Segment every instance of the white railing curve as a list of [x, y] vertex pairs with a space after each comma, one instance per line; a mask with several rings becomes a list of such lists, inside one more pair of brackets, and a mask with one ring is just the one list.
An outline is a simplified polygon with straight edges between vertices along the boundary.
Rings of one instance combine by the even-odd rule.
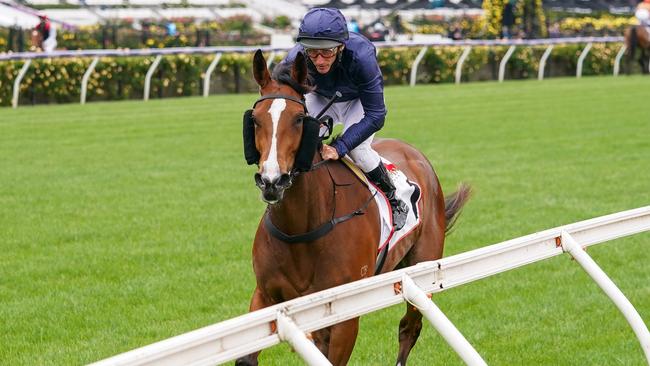
[[283, 341], [289, 342], [310, 365], [329, 364], [309, 342], [304, 334], [397, 304], [406, 300], [417, 306], [468, 365], [485, 365], [482, 358], [435, 305], [426, 298], [426, 294], [435, 293], [568, 252], [579, 263], [613, 301], [631, 325], [640, 343], [647, 361], [650, 366], [650, 332], [632, 305], [608, 277], [582, 249], [592, 245], [650, 230], [650, 205], [636, 209], [621, 212], [555, 228], [430, 262], [425, 262], [406, 268], [333, 288], [263, 309], [165, 340], [103, 360], [91, 365], [99, 366], [173, 364], [178, 365], [210, 365], [219, 364], [275, 345]]

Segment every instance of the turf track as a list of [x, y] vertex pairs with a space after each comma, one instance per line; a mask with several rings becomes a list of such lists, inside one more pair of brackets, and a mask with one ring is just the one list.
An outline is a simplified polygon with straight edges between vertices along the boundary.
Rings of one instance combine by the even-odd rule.
[[[253, 183], [253, 168], [244, 165], [241, 148], [241, 115], [256, 97], [251, 94], [199, 98], [27, 107], [0, 110], [0, 365], [74, 365], [93, 361], [245, 313], [254, 282], [250, 261], [251, 240], [263, 207]], [[650, 119], [648, 115], [648, 78], [638, 77], [569, 79], [387, 88], [388, 120], [380, 135], [401, 138], [422, 150], [433, 162], [446, 192], [451, 192], [459, 181], [469, 182], [476, 191], [446, 245], [447, 256], [564, 224], [650, 204]], [[643, 352], [623, 317], [577, 265], [566, 257], [560, 257], [438, 294], [434, 298], [490, 365], [644, 365]], [[646, 233], [594, 247], [589, 252], [613, 278], [649, 324], [650, 315], [650, 234]], [[351, 365], [392, 365], [397, 349], [397, 328], [403, 305], [364, 317]], [[410, 365], [461, 365], [461, 361], [428, 324], [411, 356]], [[302, 364], [286, 345], [263, 353], [263, 365]]]

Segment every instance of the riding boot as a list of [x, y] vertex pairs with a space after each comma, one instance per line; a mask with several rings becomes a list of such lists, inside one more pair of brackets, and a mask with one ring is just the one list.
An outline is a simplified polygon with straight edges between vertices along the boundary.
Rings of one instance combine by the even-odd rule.
[[371, 171], [366, 173], [367, 177], [378, 187], [383, 191], [389, 201], [392, 210], [393, 224], [396, 231], [400, 230], [405, 224], [409, 209], [407, 205], [396, 197], [396, 189], [390, 178], [387, 170], [383, 163], [380, 162], [379, 166]]

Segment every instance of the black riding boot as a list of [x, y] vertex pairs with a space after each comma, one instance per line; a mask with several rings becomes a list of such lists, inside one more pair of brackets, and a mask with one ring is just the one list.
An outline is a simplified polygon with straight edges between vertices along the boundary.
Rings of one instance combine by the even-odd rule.
[[388, 199], [392, 209], [393, 224], [396, 231], [401, 229], [405, 224], [409, 208], [405, 203], [397, 199], [395, 194], [396, 189], [389, 176], [386, 168], [382, 162], [379, 166], [366, 174], [369, 179], [383, 191]]

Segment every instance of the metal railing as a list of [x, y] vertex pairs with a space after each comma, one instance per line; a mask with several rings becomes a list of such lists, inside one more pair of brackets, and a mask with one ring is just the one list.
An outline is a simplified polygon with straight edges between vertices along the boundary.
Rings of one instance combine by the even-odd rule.
[[[289, 52], [289, 47], [253, 46], [233, 47], [185, 47], [154, 49], [130, 49], [55, 51], [47, 53], [33, 52], [0, 54], [0, 61], [27, 60], [14, 81], [12, 104], [14, 108], [18, 106], [20, 87], [23, 78], [27, 72], [33, 59], [57, 58], [93, 58], [93, 62], [89, 66], [85, 73], [81, 83], [80, 103], [84, 104], [86, 100], [87, 85], [91, 74], [101, 57], [139, 57], [156, 56], [155, 60], [148, 69], [144, 84], [143, 100], [148, 100], [149, 96], [151, 77], [158, 66], [162, 56], [185, 54], [214, 55], [215, 57], [206, 70], [203, 85], [203, 96], [207, 97], [209, 93], [210, 78], [223, 54], [236, 53], [243, 54], [252, 53], [259, 49], [265, 52], [270, 52], [269, 64], [273, 61], [279, 52]], [[582, 77], [583, 63], [593, 43], [605, 43], [622, 42], [624, 37], [580, 37], [578, 38], [539, 39], [531, 40], [474, 40], [450, 41], [412, 42], [381, 42], [375, 43], [378, 52], [385, 48], [408, 47], [417, 47], [422, 48], [411, 65], [410, 80], [410, 86], [416, 85], [418, 66], [429, 48], [436, 47], [464, 47], [463, 51], [456, 64], [455, 77], [456, 83], [460, 83], [462, 79], [463, 66], [473, 47], [486, 46], [506, 46], [510, 48], [501, 60], [499, 68], [499, 81], [504, 82], [505, 72], [510, 57], [518, 47], [548, 46], [542, 57], [538, 72], [539, 81], [543, 79], [546, 63], [555, 45], [564, 44], [586, 44], [577, 61], [576, 77]], [[619, 75], [620, 62], [625, 50], [624, 45], [616, 56], [614, 64], [614, 76]]]
[[650, 332], [636, 310], [623, 294], [583, 249], [592, 245], [650, 230], [650, 205], [551, 229], [431, 262], [425, 262], [406, 268], [326, 290], [279, 304], [115, 356], [93, 364], [100, 366], [172, 364], [179, 365], [209, 365], [220, 364], [287, 341], [309, 365], [330, 365], [308, 337], [307, 333], [407, 301], [416, 306], [468, 365], [485, 365], [479, 354], [426, 295], [439, 292], [559, 255], [565, 252], [572, 256], [613, 301], [631, 326], [650, 366]]

